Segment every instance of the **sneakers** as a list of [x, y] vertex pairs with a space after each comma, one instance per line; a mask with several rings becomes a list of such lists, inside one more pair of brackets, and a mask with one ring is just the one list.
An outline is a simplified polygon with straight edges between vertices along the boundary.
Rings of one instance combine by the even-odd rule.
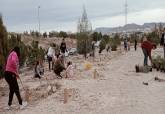
[[27, 106], [27, 102], [23, 102], [21, 106], [20, 104], [20, 110], [26, 109], [24, 108]]
[[3, 109], [7, 110], [10, 110], [11, 108], [12, 107], [8, 105], [8, 106]]

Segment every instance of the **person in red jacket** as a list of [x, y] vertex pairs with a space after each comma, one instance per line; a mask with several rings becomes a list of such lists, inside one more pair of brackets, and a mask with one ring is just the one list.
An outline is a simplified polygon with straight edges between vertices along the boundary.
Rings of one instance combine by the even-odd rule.
[[148, 56], [151, 62], [152, 65], [152, 60], [151, 53], [152, 49], [156, 49], [156, 45], [147, 40], [146, 36], [144, 36], [144, 39], [141, 45], [144, 56], [144, 66], [148, 66]]

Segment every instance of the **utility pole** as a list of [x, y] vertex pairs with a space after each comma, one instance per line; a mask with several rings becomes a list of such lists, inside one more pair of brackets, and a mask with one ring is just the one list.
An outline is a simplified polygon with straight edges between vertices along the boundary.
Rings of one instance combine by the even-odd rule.
[[[125, 0], [125, 27], [127, 24], [127, 19], [128, 7], [127, 0]], [[125, 32], [125, 40], [127, 41], [125, 41], [127, 44], [126, 50], [128, 50], [128, 43], [127, 30]]]
[[127, 23], [127, 19], [128, 7], [127, 0], [125, 0], [125, 26]]
[[39, 31], [39, 35], [40, 33], [40, 6], [38, 6], [38, 25], [39, 29], [38, 27]]

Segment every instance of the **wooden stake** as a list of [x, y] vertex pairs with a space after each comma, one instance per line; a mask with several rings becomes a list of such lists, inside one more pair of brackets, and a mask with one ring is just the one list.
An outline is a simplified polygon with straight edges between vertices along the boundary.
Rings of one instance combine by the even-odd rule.
[[28, 87], [25, 91], [25, 99], [28, 103], [30, 100], [30, 93]]
[[65, 105], [68, 101], [68, 89], [65, 88], [64, 91], [64, 103]]
[[93, 73], [94, 73], [94, 77], [92, 78], [96, 79], [97, 75], [96, 77], [97, 73], [96, 68]]

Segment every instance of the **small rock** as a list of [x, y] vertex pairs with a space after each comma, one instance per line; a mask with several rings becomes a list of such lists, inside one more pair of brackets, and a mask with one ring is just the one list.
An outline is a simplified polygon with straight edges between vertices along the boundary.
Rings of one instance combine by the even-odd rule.
[[52, 88], [53, 93], [54, 92], [56, 92], [56, 87], [54, 85]]
[[47, 92], [50, 92], [52, 88], [50, 85], [47, 87]]

